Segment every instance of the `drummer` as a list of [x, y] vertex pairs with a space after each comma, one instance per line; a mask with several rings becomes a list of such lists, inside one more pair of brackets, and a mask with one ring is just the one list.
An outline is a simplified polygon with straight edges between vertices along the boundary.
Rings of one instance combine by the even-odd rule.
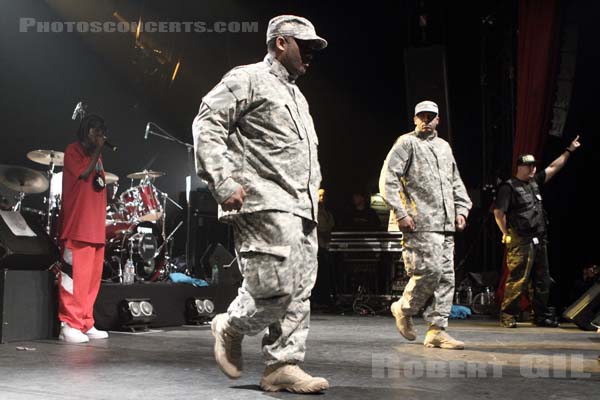
[[77, 141], [68, 145], [65, 152], [62, 186], [62, 205], [59, 226], [62, 268], [59, 277], [59, 318], [61, 322], [60, 340], [70, 343], [83, 343], [93, 339], [103, 339], [109, 337], [107, 332], [98, 330], [94, 327], [93, 308], [100, 286], [103, 266], [105, 239], [105, 212], [107, 203], [105, 177], [101, 153], [105, 140], [106, 127], [102, 118], [96, 115], [88, 115], [82, 119], [77, 134]]

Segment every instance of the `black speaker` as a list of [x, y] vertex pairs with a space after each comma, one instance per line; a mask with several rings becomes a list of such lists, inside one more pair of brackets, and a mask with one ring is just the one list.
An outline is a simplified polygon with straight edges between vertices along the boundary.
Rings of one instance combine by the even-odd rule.
[[446, 51], [444, 46], [437, 45], [427, 47], [409, 48], [405, 49], [405, 78], [406, 98], [409, 118], [411, 121], [414, 114], [414, 106], [419, 102], [425, 100], [430, 100], [436, 102], [439, 107], [440, 124], [437, 129], [440, 137], [450, 142], [452, 138], [451, 131], [446, 68]]
[[58, 335], [57, 298], [57, 288], [54, 284], [54, 274], [50, 271], [19, 271], [0, 269], [0, 342], [5, 343], [13, 341], [23, 341], [43, 339], [49, 339]]
[[211, 193], [207, 189], [203, 190], [199, 189], [190, 192], [190, 202], [192, 210], [194, 210], [199, 214], [205, 216], [217, 216], [217, 203]]
[[217, 286], [240, 286], [242, 281], [242, 276], [240, 272], [236, 257], [231, 254], [221, 243], [212, 243], [207, 249], [201, 259], [201, 263], [205, 279], [210, 279], [213, 283], [217, 282]]
[[[179, 239], [175, 243], [179, 242], [178, 249], [182, 252], [186, 252], [188, 261], [191, 265], [190, 269], [195, 277], [202, 278], [210, 277], [210, 270], [205, 270], [205, 265], [203, 265], [203, 258], [207, 252], [212, 251], [212, 246], [221, 243], [227, 251], [233, 251], [233, 236], [231, 227], [227, 224], [219, 222], [217, 216], [217, 204], [212, 195], [207, 189], [200, 189], [190, 192], [190, 208], [189, 213], [186, 206], [185, 211], [186, 219], [189, 214], [189, 224], [180, 234]], [[185, 191], [180, 194], [180, 203], [185, 206]], [[181, 246], [189, 239], [189, 247]]]
[[59, 257], [59, 250], [49, 237], [42, 226], [39, 225], [34, 216], [28, 215], [23, 215], [17, 212], [7, 211], [0, 212], [0, 268], [26, 270], [41, 270], [48, 269]]
[[600, 310], [600, 283], [597, 283], [589, 289], [576, 301], [563, 312], [563, 317], [573, 321], [580, 329], [588, 331], [595, 331], [597, 328], [591, 324]]

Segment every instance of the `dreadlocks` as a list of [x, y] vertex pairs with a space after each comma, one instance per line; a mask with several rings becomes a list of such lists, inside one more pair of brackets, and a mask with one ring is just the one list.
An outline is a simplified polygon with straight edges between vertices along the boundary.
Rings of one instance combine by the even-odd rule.
[[84, 142], [87, 136], [90, 129], [95, 128], [99, 128], [105, 131], [107, 130], [105, 123], [103, 118], [98, 115], [94, 114], [89, 114], [82, 119], [79, 126], [77, 133], [78, 140], [81, 142]]

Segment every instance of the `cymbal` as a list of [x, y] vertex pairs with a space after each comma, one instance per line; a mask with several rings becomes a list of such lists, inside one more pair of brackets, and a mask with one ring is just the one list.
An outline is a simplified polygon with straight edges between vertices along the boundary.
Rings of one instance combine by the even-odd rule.
[[127, 175], [127, 178], [134, 179], [155, 178], [160, 177], [166, 175], [166, 173], [157, 171], [149, 170], [145, 170], [138, 172], [134, 172]]
[[29, 194], [40, 193], [46, 191], [50, 185], [48, 179], [43, 172], [23, 167], [4, 165], [0, 165], [0, 184], [12, 190]]
[[112, 173], [108, 172], [105, 171], [105, 183], [107, 184], [111, 184], [117, 182], [119, 179], [120, 178], [116, 175]]
[[27, 158], [37, 163], [45, 165], [49, 165], [52, 163], [56, 166], [64, 166], [64, 153], [59, 151], [49, 150], [35, 150], [27, 153]]

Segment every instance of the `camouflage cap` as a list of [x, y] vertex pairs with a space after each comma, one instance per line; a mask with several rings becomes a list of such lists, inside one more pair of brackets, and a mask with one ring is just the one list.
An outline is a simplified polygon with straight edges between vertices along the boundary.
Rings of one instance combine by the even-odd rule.
[[536, 162], [535, 157], [531, 154], [520, 154], [517, 160], [517, 166], [524, 165], [528, 165], [535, 164]]
[[426, 100], [419, 103], [415, 106], [415, 110], [414, 114], [415, 116], [420, 113], [423, 112], [431, 112], [436, 114], [436, 116], [439, 112], [438, 111], [438, 106], [435, 102]]
[[267, 44], [270, 40], [279, 36], [290, 36], [302, 40], [313, 42], [313, 49], [318, 50], [324, 49], [328, 44], [326, 40], [318, 36], [312, 23], [305, 18], [292, 15], [282, 15], [272, 18], [269, 22], [266, 37]]

